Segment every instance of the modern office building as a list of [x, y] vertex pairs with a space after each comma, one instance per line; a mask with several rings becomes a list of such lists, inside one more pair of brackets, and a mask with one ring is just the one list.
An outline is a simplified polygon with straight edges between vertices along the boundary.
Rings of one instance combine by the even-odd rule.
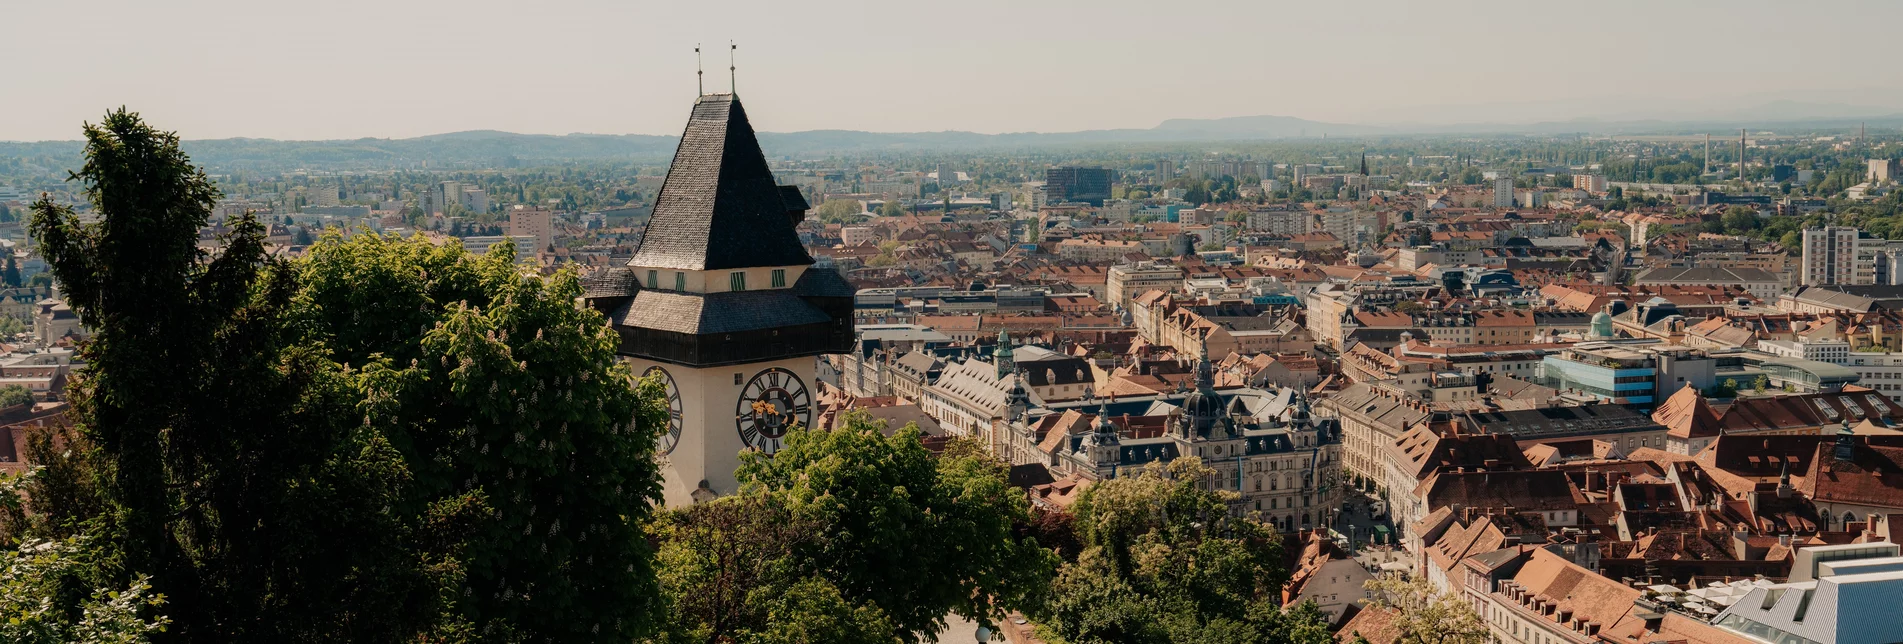
[[1903, 641], [1903, 619], [1896, 618], [1895, 599], [1903, 594], [1903, 556], [1899, 556], [1897, 543], [1852, 543], [1799, 549], [1789, 582], [1757, 587], [1718, 614], [1711, 622], [1717, 627], [1756, 641], [1778, 644], [1882, 644]]
[[1602, 341], [1581, 343], [1543, 359], [1537, 380], [1560, 391], [1592, 396], [1607, 401], [1650, 408], [1688, 384], [1702, 391], [1719, 383], [1719, 361], [1705, 352], [1677, 345]]
[[1105, 200], [1111, 196], [1111, 186], [1114, 180], [1114, 171], [1106, 168], [1088, 167], [1058, 167], [1047, 169], [1045, 189], [1048, 199], [1055, 202], [1082, 202], [1101, 207]]

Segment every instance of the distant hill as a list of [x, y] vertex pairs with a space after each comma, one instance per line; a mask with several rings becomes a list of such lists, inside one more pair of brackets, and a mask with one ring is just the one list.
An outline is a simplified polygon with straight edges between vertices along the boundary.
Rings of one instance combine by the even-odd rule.
[[[895, 133], [830, 130], [759, 134], [763, 149], [773, 157], [902, 152], [1016, 150], [1094, 145], [1188, 143], [1212, 141], [1249, 141], [1297, 138], [1426, 135], [1674, 134], [1735, 132], [1739, 128], [1782, 131], [1845, 130], [1866, 122], [1871, 128], [1903, 128], [1903, 114], [1879, 108], [1835, 104], [1776, 101], [1741, 108], [1686, 114], [1654, 112], [1604, 118], [1515, 123], [1397, 124], [1377, 126], [1321, 122], [1286, 116], [1267, 115], [1206, 119], [1169, 119], [1149, 129], [1110, 129], [1069, 132], [984, 134], [958, 131]], [[665, 164], [674, 150], [677, 136], [576, 134], [540, 136], [480, 129], [403, 139], [288, 141], [249, 138], [187, 141], [183, 147], [195, 160], [217, 172], [242, 171], [428, 169], [486, 168], [541, 165], [566, 161], [618, 161]], [[81, 143], [75, 141], [0, 142], [0, 155], [28, 159], [41, 166], [70, 167], [76, 165]]]
[[1388, 129], [1379, 127], [1326, 123], [1285, 116], [1248, 116], [1212, 119], [1169, 119], [1149, 131], [1164, 135], [1205, 137], [1268, 139], [1277, 138], [1333, 136], [1355, 136], [1390, 133]]

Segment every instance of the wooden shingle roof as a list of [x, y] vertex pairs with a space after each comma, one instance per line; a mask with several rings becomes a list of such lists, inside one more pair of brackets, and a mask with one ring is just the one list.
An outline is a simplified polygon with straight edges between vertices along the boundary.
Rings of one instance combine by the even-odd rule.
[[806, 204], [788, 204], [784, 191], [776, 184], [738, 98], [732, 95], [708, 95], [698, 98], [656, 203], [646, 231], [629, 265], [682, 270], [716, 270], [751, 267], [806, 265], [814, 263], [800, 242], [788, 212]]

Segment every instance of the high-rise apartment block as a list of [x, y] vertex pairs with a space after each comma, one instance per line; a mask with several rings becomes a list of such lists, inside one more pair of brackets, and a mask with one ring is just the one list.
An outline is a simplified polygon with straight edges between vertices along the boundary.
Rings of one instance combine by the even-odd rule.
[[1903, 240], [1891, 240], [1865, 237], [1854, 227], [1828, 226], [1803, 231], [1802, 262], [1799, 268], [1802, 284], [1807, 286], [1830, 285], [1903, 285]]
[[1856, 248], [1860, 231], [1851, 227], [1828, 226], [1820, 229], [1805, 229], [1802, 234], [1802, 284], [1806, 286], [1840, 284], [1855, 284], [1856, 266]]
[[1492, 202], [1493, 208], [1513, 208], [1515, 204], [1514, 191], [1514, 179], [1510, 176], [1501, 176], [1494, 179], [1494, 192]]
[[1899, 161], [1895, 159], [1869, 159], [1867, 163], [1868, 168], [1866, 179], [1873, 182], [1881, 182], [1895, 180], [1899, 174]]
[[428, 194], [426, 211], [431, 214], [447, 214], [452, 206], [460, 206], [473, 213], [488, 212], [490, 205], [485, 189], [475, 186], [467, 186], [455, 181], [443, 181], [431, 187]]
[[1045, 189], [1049, 200], [1063, 202], [1082, 202], [1101, 207], [1111, 194], [1111, 186], [1114, 180], [1114, 171], [1106, 168], [1090, 167], [1058, 167], [1047, 169]]
[[546, 209], [517, 205], [509, 212], [509, 235], [534, 237], [536, 245], [534, 249], [521, 249], [517, 251], [531, 254], [541, 252], [549, 248], [554, 243], [553, 212]]

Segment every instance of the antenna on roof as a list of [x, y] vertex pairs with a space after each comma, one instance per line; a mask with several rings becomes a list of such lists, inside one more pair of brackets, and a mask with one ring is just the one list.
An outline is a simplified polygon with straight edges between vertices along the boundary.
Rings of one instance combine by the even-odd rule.
[[694, 50], [696, 54], [697, 68], [697, 95], [704, 95], [704, 72], [702, 63], [701, 48], [698, 43]]
[[736, 81], [734, 59], [735, 53], [737, 46], [730, 40], [730, 94], [736, 93]]

